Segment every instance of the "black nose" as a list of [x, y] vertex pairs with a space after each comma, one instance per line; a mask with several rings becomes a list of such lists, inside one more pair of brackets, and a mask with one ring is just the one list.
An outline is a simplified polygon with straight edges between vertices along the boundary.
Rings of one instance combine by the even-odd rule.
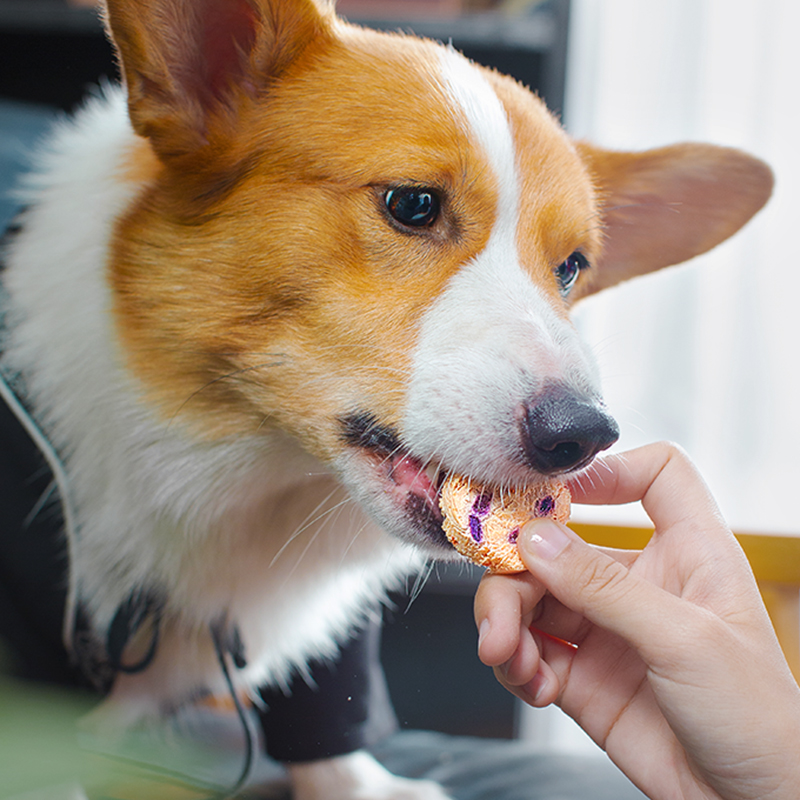
[[599, 452], [611, 446], [619, 438], [619, 429], [613, 418], [598, 404], [563, 389], [549, 389], [528, 406], [522, 426], [522, 441], [526, 458], [531, 467], [542, 474], [558, 474], [585, 466]]

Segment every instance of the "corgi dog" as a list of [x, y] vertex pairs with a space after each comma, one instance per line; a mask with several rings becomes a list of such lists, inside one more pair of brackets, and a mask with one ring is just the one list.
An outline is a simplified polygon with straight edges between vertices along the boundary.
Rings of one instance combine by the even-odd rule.
[[[570, 306], [593, 292], [703, 253], [735, 233], [766, 203], [773, 183], [765, 164], [737, 150], [691, 143], [635, 153], [613, 152], [571, 139], [535, 95], [508, 77], [474, 64], [446, 44], [349, 25], [323, 0], [108, 0], [103, 13], [120, 62], [124, 87], [108, 89], [52, 132], [23, 188], [27, 205], [5, 255], [3, 373], [12, 376], [54, 458], [64, 508], [70, 576], [64, 640], [73, 649], [87, 639], [99, 648], [86, 663], [111, 665], [101, 719], [123, 727], [227, 687], [218, 656], [236, 662], [229, 675], [237, 693], [289, 686], [310, 662], [331, 660], [392, 588], [431, 559], [459, 559], [443, 535], [437, 495], [444, 475], [456, 472], [492, 486], [524, 485], [580, 470], [619, 436], [604, 406], [593, 359], [569, 320]], [[442, 788], [389, 775], [356, 745], [287, 760], [299, 800], [445, 798]]]

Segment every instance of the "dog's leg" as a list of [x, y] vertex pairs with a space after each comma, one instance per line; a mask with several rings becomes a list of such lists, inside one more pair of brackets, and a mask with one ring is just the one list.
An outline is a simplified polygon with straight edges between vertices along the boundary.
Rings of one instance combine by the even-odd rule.
[[272, 757], [285, 762], [294, 787], [293, 800], [444, 800], [448, 797], [437, 783], [396, 777], [386, 770], [363, 748], [396, 730], [396, 724], [379, 658], [380, 622], [374, 617], [370, 624], [354, 633], [351, 639], [343, 644], [337, 657], [331, 660], [312, 661], [305, 676], [297, 675], [286, 694], [279, 689], [261, 689], [265, 707], [260, 715], [268, 752]]
[[358, 751], [346, 755], [314, 762], [290, 764], [288, 768], [294, 788], [293, 800], [450, 800], [448, 796], [438, 784], [432, 781], [402, 778], [391, 774], [366, 751]]

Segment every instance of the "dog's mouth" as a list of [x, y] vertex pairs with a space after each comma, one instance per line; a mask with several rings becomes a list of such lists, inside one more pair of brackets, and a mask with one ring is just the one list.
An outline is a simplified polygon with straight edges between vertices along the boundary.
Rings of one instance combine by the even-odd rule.
[[454, 552], [442, 529], [443, 516], [439, 503], [441, 488], [447, 474], [446, 469], [438, 462], [431, 460], [426, 462], [415, 456], [405, 447], [396, 433], [390, 428], [380, 423], [371, 415], [362, 413], [349, 416], [342, 420], [343, 435], [347, 444], [359, 450], [370, 462], [372, 475], [380, 482], [383, 494], [393, 508], [400, 510], [415, 544], [430, 547], [440, 556]]
[[[442, 486], [448, 474], [459, 474], [459, 468], [443, 457], [439, 461], [435, 453], [422, 457], [405, 444], [398, 432], [368, 412], [359, 412], [340, 419], [341, 435], [350, 452], [356, 455], [345, 470], [347, 481], [353, 493], [387, 530], [417, 546], [432, 552], [437, 558], [453, 558], [455, 553], [443, 530], [443, 515], [439, 504]], [[468, 477], [489, 488], [494, 485], [522, 485], [558, 475], [574, 474], [587, 466], [598, 452], [611, 446], [620, 434], [617, 425], [598, 402], [585, 400], [568, 393], [544, 392], [520, 419], [518, 460], [483, 461], [482, 475], [469, 473]]]

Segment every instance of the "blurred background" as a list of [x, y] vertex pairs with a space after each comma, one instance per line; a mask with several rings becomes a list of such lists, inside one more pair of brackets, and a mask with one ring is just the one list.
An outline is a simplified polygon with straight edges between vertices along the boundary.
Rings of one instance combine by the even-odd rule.
[[[583, 302], [574, 318], [599, 359], [607, 402], [623, 430], [618, 450], [666, 437], [683, 445], [699, 465], [736, 530], [798, 535], [794, 497], [800, 484], [798, 399], [800, 395], [800, 271], [795, 264], [794, 235], [800, 227], [800, 160], [797, 131], [800, 126], [800, 51], [794, 39], [800, 27], [800, 5], [792, 0], [426, 0], [340, 0], [339, 10], [350, 19], [383, 28], [410, 30], [452, 43], [472, 58], [510, 73], [539, 92], [573, 135], [615, 149], [643, 149], [682, 140], [705, 141], [741, 147], [769, 162], [776, 174], [776, 191], [768, 207], [732, 240], [688, 264], [646, 277]], [[414, 601], [400, 595], [388, 615], [384, 652], [391, 691], [403, 726], [511, 738], [520, 731], [519, 710], [476, 659], [471, 603], [477, 572], [436, 570]], [[71, 110], [100, 75], [115, 79], [114, 61], [90, 2], [55, 0], [0, 0], [0, 190], [6, 189], [54, 109]], [[640, 521], [638, 509], [576, 511], [577, 518]], [[13, 199], [0, 197], [0, 227], [13, 215]], [[530, 721], [522, 721], [527, 736], [539, 737]]]
[[800, 6], [787, 0], [573, 0], [571, 16], [564, 121], [571, 133], [618, 149], [642, 149], [684, 139], [738, 146], [768, 161], [776, 175], [776, 190], [767, 208], [733, 239], [685, 266], [654, 275], [587, 301], [578, 311], [578, 323], [593, 344], [603, 372], [607, 399], [622, 428], [621, 448], [665, 437], [681, 443], [699, 464], [731, 524], [739, 530], [793, 533], [800, 531], [794, 501], [799, 480], [800, 422], [797, 411], [800, 394], [800, 316], [797, 309], [800, 273], [795, 269], [792, 240], [800, 210], [800, 159], [795, 131], [800, 119], [800, 54], [790, 39], [800, 22]]

